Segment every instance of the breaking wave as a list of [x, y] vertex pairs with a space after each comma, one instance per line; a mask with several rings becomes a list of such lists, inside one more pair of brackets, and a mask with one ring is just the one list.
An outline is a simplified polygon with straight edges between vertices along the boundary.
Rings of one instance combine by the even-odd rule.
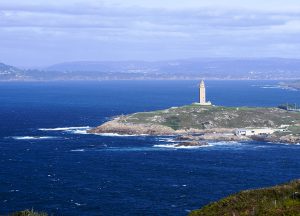
[[243, 144], [238, 142], [233, 141], [229, 141], [227, 142], [210, 142], [206, 145], [194, 146], [178, 146], [178, 142], [177, 144], [158, 144], [153, 146], [153, 147], [158, 148], [163, 148], [180, 149], [195, 149], [211, 147], [216, 147], [221, 146], [219, 147], [225, 146], [223, 147], [234, 146], [240, 146]]
[[159, 148], [164, 148], [179, 149], [195, 149], [209, 147], [213, 146], [209, 144], [208, 145], [196, 146], [178, 146], [178, 144], [161, 144], [159, 145], [155, 145], [152, 147]]
[[11, 138], [14, 138], [12, 139], [19, 140], [37, 140], [52, 139], [57, 139], [60, 137], [48, 136], [15, 136]]
[[40, 128], [37, 130], [44, 131], [60, 131], [67, 132], [75, 134], [87, 134], [87, 130], [91, 129], [91, 127], [87, 126], [82, 126], [78, 127], [66, 127], [50, 128]]
[[110, 133], [97, 133], [96, 135], [102, 136], [117, 137], [131, 137], [144, 136], [148, 136], [145, 134], [140, 134], [142, 135], [136, 134], [126, 134]]

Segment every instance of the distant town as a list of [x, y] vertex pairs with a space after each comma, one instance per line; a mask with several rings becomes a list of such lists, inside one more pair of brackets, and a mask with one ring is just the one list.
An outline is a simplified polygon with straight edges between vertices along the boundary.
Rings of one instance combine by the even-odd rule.
[[0, 63], [0, 81], [25, 81], [82, 80], [186, 80], [214, 79], [217, 80], [277, 80], [300, 79], [300, 59], [272, 58], [205, 58], [199, 59], [188, 59], [164, 61], [89, 61], [66, 62], [45, 67], [27, 67], [25, 68], [13, 66], [5, 63]]

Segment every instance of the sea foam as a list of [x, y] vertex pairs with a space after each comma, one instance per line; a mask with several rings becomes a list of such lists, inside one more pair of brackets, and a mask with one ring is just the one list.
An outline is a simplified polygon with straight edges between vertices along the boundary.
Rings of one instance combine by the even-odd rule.
[[50, 128], [40, 128], [37, 130], [44, 131], [59, 131], [71, 133], [76, 134], [87, 134], [87, 130], [91, 129], [91, 127], [87, 126], [82, 126], [78, 127], [66, 127]]
[[195, 149], [209, 147], [213, 145], [209, 145], [195, 146], [178, 146], [178, 144], [161, 144], [159, 145], [155, 145], [152, 147], [159, 148], [163, 148], [178, 149]]
[[50, 128], [40, 128], [37, 130], [44, 131], [70, 131], [83, 130], [87, 130], [91, 128], [92, 127], [86, 126], [82, 126], [78, 127], [66, 127]]

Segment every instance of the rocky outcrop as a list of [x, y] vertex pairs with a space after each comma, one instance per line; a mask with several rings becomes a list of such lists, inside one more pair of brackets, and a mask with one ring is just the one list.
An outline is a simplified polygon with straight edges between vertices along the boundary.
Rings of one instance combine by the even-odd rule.
[[88, 133], [93, 133], [97, 134], [106, 133], [113, 133], [131, 135], [141, 135], [145, 134], [150, 135], [172, 135], [177, 134], [175, 130], [169, 127], [155, 124], [141, 124], [123, 123], [118, 121], [119, 119], [117, 118], [113, 120], [105, 123], [100, 126], [95, 128], [88, 131]]
[[300, 143], [300, 137], [298, 136], [293, 135], [289, 134], [289, 135], [280, 136], [273, 134], [272, 135], [262, 136], [252, 136], [251, 139], [253, 140], [265, 142], [279, 143], [283, 143], [296, 144]]
[[195, 147], [208, 145], [208, 144], [207, 142], [199, 141], [188, 141], [180, 143], [176, 145], [174, 146], [176, 147]]
[[233, 134], [216, 133], [206, 133], [198, 138], [209, 141], [247, 141], [252, 140], [248, 137], [244, 136], [237, 136]]

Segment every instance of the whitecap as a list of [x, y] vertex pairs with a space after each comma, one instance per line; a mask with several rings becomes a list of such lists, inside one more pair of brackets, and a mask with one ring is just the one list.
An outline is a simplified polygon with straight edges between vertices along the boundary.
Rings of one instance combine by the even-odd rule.
[[84, 152], [86, 150], [84, 149], [76, 149], [72, 150], [69, 151], [73, 152]]
[[80, 206], [85, 205], [87, 204], [83, 204], [75, 202], [74, 204], [77, 206]]

